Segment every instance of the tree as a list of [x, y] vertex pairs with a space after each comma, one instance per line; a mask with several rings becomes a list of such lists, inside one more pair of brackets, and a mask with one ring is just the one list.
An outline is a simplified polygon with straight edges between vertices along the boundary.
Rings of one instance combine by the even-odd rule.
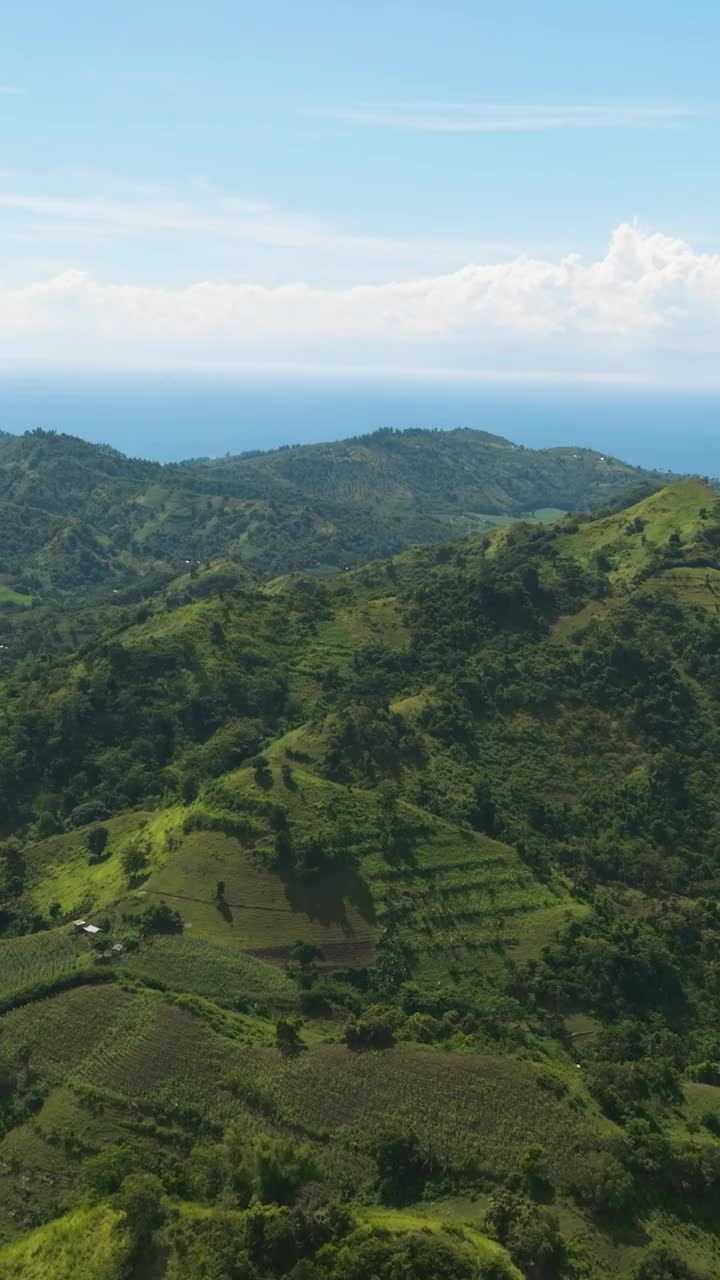
[[140, 874], [147, 864], [147, 854], [137, 845], [130, 843], [123, 852], [121, 860], [122, 869], [129, 881], [133, 880]]
[[258, 786], [265, 790], [269, 789], [273, 784], [273, 777], [269, 762], [265, 755], [259, 754], [251, 761], [254, 771], [254, 778]]
[[277, 1020], [276, 1027], [276, 1043], [281, 1052], [289, 1056], [296, 1053], [304, 1047], [300, 1034], [298, 1021], [291, 1017], [282, 1017]]
[[291, 1204], [302, 1186], [320, 1176], [312, 1150], [308, 1144], [297, 1144], [289, 1140], [263, 1135], [256, 1139], [254, 1146], [254, 1158], [255, 1168], [254, 1185], [257, 1196], [263, 1203]]
[[105, 850], [108, 843], [109, 835], [108, 829], [103, 826], [91, 827], [85, 834], [84, 840], [93, 861], [99, 860]]
[[379, 1138], [375, 1147], [374, 1154], [377, 1162], [380, 1198], [384, 1204], [399, 1206], [412, 1203], [421, 1198], [425, 1184], [432, 1171], [432, 1161], [415, 1133], [388, 1131]]
[[323, 959], [323, 954], [320, 948], [314, 944], [298, 940], [291, 949], [290, 954], [290, 961], [298, 965], [302, 972], [308, 972], [313, 968], [316, 961]]
[[7, 1107], [12, 1100], [14, 1096], [17, 1085], [17, 1079], [16, 1074], [8, 1065], [0, 1064], [0, 1112]]
[[125, 1177], [115, 1198], [116, 1207], [126, 1213], [127, 1225], [136, 1244], [146, 1244], [156, 1229], [161, 1225], [165, 1218], [165, 1210], [163, 1204], [163, 1185], [155, 1175], [148, 1173], [133, 1173]]
[[362, 1016], [351, 1018], [345, 1027], [345, 1042], [352, 1050], [387, 1049], [393, 1047], [395, 1018], [391, 1011], [381, 1006], [370, 1006]]
[[71, 827], [83, 826], [96, 821], [104, 821], [112, 816], [106, 804], [99, 801], [88, 801], [73, 808], [70, 814], [69, 823]]
[[96, 1155], [84, 1160], [81, 1171], [83, 1181], [87, 1187], [101, 1197], [107, 1196], [117, 1192], [124, 1180], [130, 1173], [134, 1161], [132, 1151], [126, 1146], [119, 1144], [110, 1144]]

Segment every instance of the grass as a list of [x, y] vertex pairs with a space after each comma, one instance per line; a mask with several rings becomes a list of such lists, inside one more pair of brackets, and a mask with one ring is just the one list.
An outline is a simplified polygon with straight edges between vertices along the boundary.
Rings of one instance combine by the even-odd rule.
[[30, 607], [33, 602], [32, 596], [18, 592], [6, 584], [0, 582], [0, 605], [4, 604], [8, 604], [25, 607]]
[[[629, 509], [611, 516], [580, 524], [574, 532], [561, 532], [557, 544], [558, 550], [588, 567], [600, 551], [609, 558], [611, 565], [608, 575], [613, 584], [629, 584], [648, 563], [650, 555], [659, 548], [667, 547], [671, 535], [678, 532], [683, 545], [692, 545], [701, 533], [703, 526], [702, 509], [710, 510], [717, 500], [715, 493], [700, 481], [686, 480], [655, 492]], [[644, 528], [631, 534], [627, 532], [629, 524], [637, 518], [644, 522]]]
[[[426, 1216], [422, 1208], [416, 1211], [400, 1210], [382, 1207], [371, 1207], [361, 1211], [360, 1220], [372, 1228], [379, 1228], [392, 1232], [405, 1232], [430, 1231], [436, 1233], [446, 1230], [450, 1227], [457, 1229], [457, 1222], [447, 1223], [433, 1216]], [[480, 1262], [489, 1264], [501, 1262], [505, 1264], [507, 1280], [522, 1280], [521, 1273], [513, 1266], [505, 1249], [496, 1242], [470, 1227], [463, 1225], [460, 1228], [462, 1236], [475, 1248]]]
[[0, 1280], [76, 1280], [77, 1275], [84, 1275], [93, 1280], [122, 1280], [129, 1257], [131, 1242], [124, 1225], [125, 1215], [104, 1205], [78, 1209], [29, 1233], [21, 1239], [0, 1250]]
[[127, 892], [127, 881], [121, 866], [122, 852], [128, 844], [140, 840], [147, 849], [149, 869], [161, 866], [171, 854], [167, 838], [182, 819], [182, 807], [171, 807], [154, 813], [132, 812], [119, 815], [103, 823], [109, 833], [107, 856], [100, 862], [90, 865], [88, 850], [84, 841], [85, 829], [51, 837], [29, 848], [26, 857], [28, 869], [27, 892], [33, 907], [46, 914], [53, 903], [59, 903], [63, 915], [90, 914], [104, 910]]

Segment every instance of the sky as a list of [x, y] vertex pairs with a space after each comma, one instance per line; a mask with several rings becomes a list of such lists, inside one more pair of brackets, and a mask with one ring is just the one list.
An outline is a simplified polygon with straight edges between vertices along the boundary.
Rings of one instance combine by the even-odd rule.
[[336, 0], [128, 1], [111, 6], [92, 0], [27, 0], [5, 8], [0, 46], [0, 373], [58, 370], [382, 372], [484, 379], [715, 385], [720, 378], [720, 93], [717, 81], [720, 9], [715, 0], [503, 0]]

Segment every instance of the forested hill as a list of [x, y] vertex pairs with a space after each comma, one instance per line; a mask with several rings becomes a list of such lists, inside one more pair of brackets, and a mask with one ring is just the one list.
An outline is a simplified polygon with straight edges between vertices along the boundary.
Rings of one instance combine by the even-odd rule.
[[370, 1280], [709, 1280], [720, 1273], [720, 911], [720, 499], [702, 483], [684, 480], [614, 514], [566, 517], [552, 526], [524, 522], [403, 553], [327, 579], [293, 574], [262, 584], [220, 562], [191, 567], [135, 604], [124, 602], [72, 653], [25, 659], [0, 685], [0, 1279], [67, 1280], [56, 1259], [80, 1258], [87, 1273], [113, 1280]]
[[0, 449], [0, 582], [6, 602], [21, 605], [39, 597], [45, 602], [71, 593], [73, 600], [106, 587], [124, 588], [148, 575], [175, 575], [185, 562], [227, 556], [265, 577], [295, 570], [330, 571], [393, 554], [411, 545], [485, 529], [519, 515], [537, 513], [541, 520], [569, 510], [587, 510], [611, 500], [632, 485], [656, 486], [668, 479], [585, 449], [528, 450], [485, 432], [462, 430], [445, 432], [384, 430], [362, 438], [336, 443], [280, 449], [271, 453], [165, 465], [130, 459], [110, 448], [94, 446], [70, 436], [34, 431], [2, 442]]

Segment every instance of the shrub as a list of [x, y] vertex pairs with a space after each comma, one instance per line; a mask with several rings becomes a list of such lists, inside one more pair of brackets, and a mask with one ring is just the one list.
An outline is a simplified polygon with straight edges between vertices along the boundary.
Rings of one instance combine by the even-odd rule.
[[263, 1203], [291, 1204], [303, 1185], [319, 1177], [319, 1173], [312, 1150], [308, 1144], [298, 1144], [290, 1140], [262, 1135], [256, 1139], [254, 1146], [254, 1160], [255, 1168], [254, 1185], [257, 1196]]
[[345, 1041], [349, 1048], [358, 1051], [373, 1049], [387, 1049], [392, 1047], [395, 1041], [394, 1032], [394, 1017], [391, 1011], [379, 1006], [371, 1006], [363, 1016], [351, 1018], [345, 1027]]
[[685, 1261], [671, 1249], [661, 1246], [650, 1250], [646, 1257], [631, 1272], [629, 1280], [700, 1280], [695, 1271], [691, 1269]]

